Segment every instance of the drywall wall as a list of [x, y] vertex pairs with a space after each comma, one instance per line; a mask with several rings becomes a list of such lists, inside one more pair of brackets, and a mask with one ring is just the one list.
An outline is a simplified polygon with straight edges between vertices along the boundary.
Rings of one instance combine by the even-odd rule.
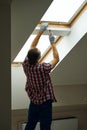
[[20, 66], [16, 65], [18, 66], [11, 67], [11, 75], [12, 79], [11, 77], [11, 82], [12, 90], [11, 88], [12, 101], [11, 99], [12, 103], [12, 109], [20, 109], [28, 107], [29, 103], [29, 99], [28, 98], [25, 90], [26, 78], [24, 74], [22, 66], [18, 65]]
[[[58, 101], [58, 102], [53, 105], [56, 106], [63, 106], [70, 105], [83, 104], [87, 104], [87, 85], [81, 84], [77, 85], [73, 84], [75, 85], [62, 85], [62, 86], [60, 85], [54, 86], [54, 90], [56, 97]], [[29, 104], [29, 99], [26, 93], [25, 88], [26, 79], [25, 75], [23, 71], [23, 69], [21, 65], [16, 65], [14, 66], [15, 65], [11, 66], [11, 73], [12, 79], [11, 77], [12, 83], [11, 81], [12, 90], [11, 88], [12, 98], [12, 110], [19, 109], [24, 109], [28, 108]]]

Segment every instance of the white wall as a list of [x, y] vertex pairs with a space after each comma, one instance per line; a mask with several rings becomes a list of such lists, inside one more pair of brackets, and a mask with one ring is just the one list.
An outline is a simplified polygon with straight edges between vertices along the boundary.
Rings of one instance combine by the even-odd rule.
[[54, 106], [59, 106], [74, 105], [83, 104], [87, 104], [87, 85], [81, 85], [83, 84], [79, 85], [81, 84], [77, 85], [66, 85], [58, 86], [54, 86], [54, 91], [57, 99], [57, 103], [54, 104]]
[[28, 107], [29, 103], [29, 100], [25, 90], [26, 79], [25, 75], [23, 71], [23, 69], [21, 65], [13, 65], [15, 66], [11, 66], [11, 77], [12, 77], [11, 79], [12, 83], [11, 81], [12, 90], [11, 88], [12, 97], [12, 101], [11, 99], [12, 103], [12, 109], [20, 109]]
[[[56, 106], [61, 106], [68, 105], [83, 104], [87, 104], [87, 85], [65, 85], [61, 86], [61, 85], [59, 86], [54, 86], [54, 91], [58, 102], [53, 105]], [[12, 91], [11, 89], [12, 95], [12, 109], [23, 109], [28, 108], [29, 102], [29, 100], [25, 90], [25, 85], [26, 79], [25, 75], [23, 71], [23, 69], [21, 65], [17, 66], [12, 66], [11, 69], [11, 74], [12, 80], [11, 78], [12, 82]]]

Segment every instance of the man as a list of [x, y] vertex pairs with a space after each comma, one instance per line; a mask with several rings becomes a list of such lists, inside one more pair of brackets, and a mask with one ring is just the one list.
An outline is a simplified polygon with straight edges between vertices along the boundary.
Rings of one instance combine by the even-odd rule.
[[52, 102], [56, 102], [56, 98], [55, 97], [51, 80], [50, 75], [49, 75], [51, 71], [55, 66], [58, 62], [59, 61], [59, 57], [54, 40], [55, 40], [54, 36], [52, 34], [50, 30], [49, 33], [49, 39], [52, 47], [53, 53], [53, 58], [50, 63], [39, 63], [39, 60], [41, 56], [41, 53], [39, 49], [37, 48], [36, 47], [41, 36], [48, 26], [48, 25], [49, 24], [45, 23], [41, 25], [40, 30], [37, 35], [33, 41], [26, 57], [23, 63], [23, 68], [27, 79], [26, 84], [26, 88], [25, 88], [28, 95], [30, 99], [30, 102], [28, 114], [28, 120], [26, 125], [25, 130], [35, 130], [36, 125], [39, 120], [40, 122], [40, 130], [51, 130], [52, 114]]

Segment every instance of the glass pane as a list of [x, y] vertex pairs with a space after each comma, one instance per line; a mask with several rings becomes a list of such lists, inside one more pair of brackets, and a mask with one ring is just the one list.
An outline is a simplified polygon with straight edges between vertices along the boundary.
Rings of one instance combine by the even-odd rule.
[[[24, 59], [27, 54], [28, 51], [32, 42], [36, 35], [31, 35], [21, 50], [15, 59], [14, 62], [23, 62]], [[41, 55], [45, 54], [44, 53], [50, 45], [50, 44], [49, 40], [48, 35], [42, 35], [38, 43], [37, 48], [39, 48], [41, 51]]]
[[45, 21], [58, 22], [62, 22], [66, 23], [70, 21], [72, 18], [79, 10], [86, 2], [86, 0], [53, 0], [52, 4], [50, 6], [46, 12], [43, 16], [41, 20], [41, 21]]

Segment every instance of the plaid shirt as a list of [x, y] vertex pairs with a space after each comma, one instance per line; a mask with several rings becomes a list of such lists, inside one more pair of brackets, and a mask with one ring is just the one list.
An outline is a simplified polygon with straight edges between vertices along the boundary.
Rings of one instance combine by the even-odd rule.
[[54, 94], [53, 88], [50, 76], [49, 74], [52, 68], [50, 63], [44, 63], [40, 64], [38, 63], [34, 65], [30, 65], [27, 57], [26, 57], [22, 65], [23, 65], [23, 69], [25, 73], [27, 79], [26, 84], [26, 85], [25, 89], [31, 101], [35, 104], [41, 104], [46, 101], [51, 99], [53, 103], [54, 102], [56, 101]]

